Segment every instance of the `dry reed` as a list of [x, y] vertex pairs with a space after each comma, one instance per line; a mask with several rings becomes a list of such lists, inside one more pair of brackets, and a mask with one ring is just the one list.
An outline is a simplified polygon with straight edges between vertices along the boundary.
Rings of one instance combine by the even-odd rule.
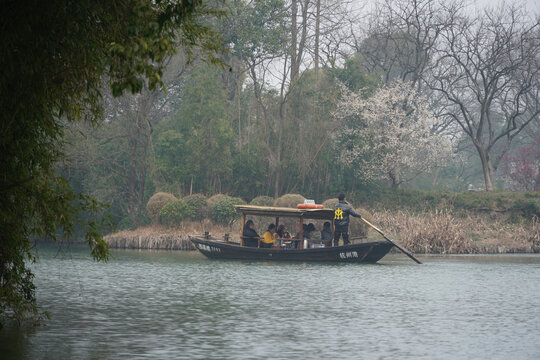
[[395, 234], [399, 234], [399, 239], [402, 245], [408, 249], [416, 253], [445, 254], [464, 254], [477, 253], [478, 249], [472, 240], [468, 239], [465, 235], [464, 229], [455, 222], [453, 217], [449, 213], [443, 212], [427, 213], [420, 216], [402, 211], [395, 212], [385, 211], [381, 211], [373, 214], [373, 216], [378, 222], [383, 229], [388, 229]]
[[[416, 253], [441, 254], [507, 253], [523, 253], [540, 252], [540, 220], [535, 217], [531, 223], [525, 224], [512, 224], [482, 216], [454, 217], [451, 213], [445, 212], [422, 213], [418, 214], [402, 211], [383, 211], [373, 211], [373, 223], [380, 227], [385, 233], [399, 242], [408, 249]], [[230, 234], [231, 241], [240, 242], [241, 220], [237, 220], [230, 227], [217, 225], [208, 220], [200, 222], [185, 222], [175, 229], [157, 225], [140, 228], [132, 231], [123, 231], [108, 235], [105, 239], [114, 247], [125, 248], [184, 249], [189, 244], [188, 235], [195, 234], [202, 234], [208, 230], [213, 237], [222, 238], [226, 233]], [[272, 219], [255, 217], [263, 220], [256, 229], [262, 234], [265, 229], [266, 223]], [[296, 226], [289, 229], [293, 235], [297, 231]]]

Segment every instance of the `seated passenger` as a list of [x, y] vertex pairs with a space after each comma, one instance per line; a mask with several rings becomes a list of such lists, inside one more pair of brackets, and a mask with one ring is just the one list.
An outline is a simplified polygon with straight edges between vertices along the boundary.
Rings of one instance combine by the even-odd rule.
[[245, 225], [242, 234], [244, 242], [244, 245], [250, 247], [257, 247], [258, 245], [259, 236], [255, 230], [254, 229], [254, 223], [252, 220], [248, 220]]
[[271, 248], [273, 244], [277, 240], [275, 236], [276, 228], [275, 224], [271, 223], [273, 224], [269, 224], [267, 232], [264, 233], [262, 242], [261, 243], [261, 248]]
[[323, 226], [323, 230], [321, 232], [321, 240], [325, 247], [330, 247], [332, 243], [333, 237], [333, 235], [331, 227], [331, 223], [327, 221], [328, 222], [325, 222]]
[[309, 234], [309, 239], [313, 241], [313, 240], [317, 241], [320, 240], [320, 236], [319, 232], [316, 231], [316, 228], [314, 224], [313, 223], [309, 223], [307, 227], [307, 230]]
[[321, 241], [321, 236], [320, 232], [316, 231], [315, 225], [313, 223], [309, 223], [307, 227], [308, 236], [309, 242], [309, 247], [311, 248], [316, 247], [320, 247]]
[[[305, 239], [309, 240], [311, 238], [311, 234], [309, 230], [308, 225], [304, 224], [302, 226], [302, 238]], [[301, 237], [300, 236], [299, 232], [297, 235], [297, 238]]]
[[283, 239], [290, 239], [291, 237], [289, 233], [286, 229], [285, 225], [282, 224], [278, 226], [276, 233], [278, 238]]

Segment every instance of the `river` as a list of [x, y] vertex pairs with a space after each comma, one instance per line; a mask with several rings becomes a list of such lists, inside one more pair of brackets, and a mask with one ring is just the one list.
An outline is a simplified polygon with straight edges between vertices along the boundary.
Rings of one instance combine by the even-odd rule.
[[116, 251], [108, 264], [93, 263], [86, 249], [57, 250], [46, 248], [40, 250], [40, 261], [33, 266], [36, 276], [38, 303], [53, 316], [40, 327], [6, 327], [0, 331], [0, 359], [123, 359], [138, 358], [161, 359], [428, 359], [540, 359], [540, 255], [421, 257], [426, 262], [419, 266], [403, 256], [391, 255], [374, 265], [285, 263], [230, 261], [211, 261], [194, 252], [138, 251]]

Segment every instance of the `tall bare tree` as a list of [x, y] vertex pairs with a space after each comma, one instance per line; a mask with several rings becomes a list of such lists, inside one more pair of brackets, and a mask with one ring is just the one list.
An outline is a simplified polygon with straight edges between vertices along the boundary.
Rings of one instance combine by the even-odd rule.
[[388, 83], [395, 79], [410, 81], [415, 85], [420, 85], [420, 80], [426, 70], [430, 66], [432, 57], [442, 33], [446, 29], [453, 23], [456, 16], [463, 7], [463, 2], [459, 0], [450, 1], [432, 0], [385, 0], [375, 6], [369, 16], [366, 29], [362, 29], [360, 35], [353, 33], [355, 41], [351, 44], [359, 55], [365, 71], [371, 73], [377, 73], [382, 82]]
[[522, 7], [504, 4], [495, 9], [489, 9], [478, 15], [463, 15], [451, 26], [442, 32], [442, 42], [437, 53], [437, 60], [428, 82], [430, 88], [442, 97], [441, 107], [445, 110], [440, 114], [452, 120], [471, 141], [481, 161], [486, 190], [494, 190], [494, 178], [501, 159], [509, 149], [512, 142], [532, 121], [537, 121], [540, 113], [540, 27], [538, 19], [531, 18]]

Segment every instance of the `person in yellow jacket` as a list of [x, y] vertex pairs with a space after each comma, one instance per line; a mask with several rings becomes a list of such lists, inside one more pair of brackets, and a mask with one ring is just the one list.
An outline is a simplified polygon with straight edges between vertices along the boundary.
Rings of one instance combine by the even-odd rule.
[[273, 243], [278, 239], [275, 237], [276, 227], [273, 223], [268, 226], [268, 230], [264, 233], [263, 238], [261, 244], [261, 248], [271, 248]]

